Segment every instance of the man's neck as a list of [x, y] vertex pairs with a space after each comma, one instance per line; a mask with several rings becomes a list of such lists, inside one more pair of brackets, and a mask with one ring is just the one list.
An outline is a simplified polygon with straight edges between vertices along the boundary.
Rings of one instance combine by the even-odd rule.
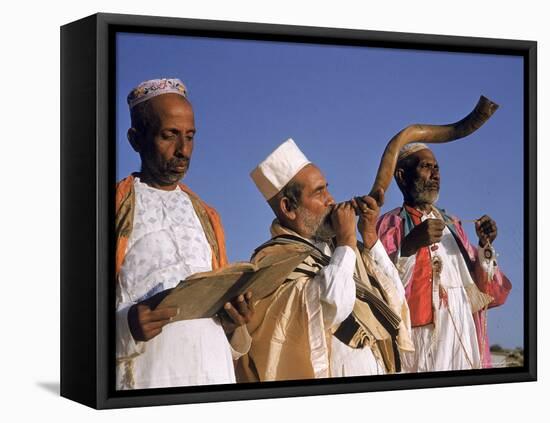
[[433, 209], [433, 204], [427, 203], [416, 203], [412, 201], [405, 201], [404, 204], [415, 209], [423, 213], [424, 214], [429, 214]]
[[283, 234], [288, 234], [293, 235], [309, 240], [307, 237], [305, 237], [295, 229], [292, 228], [287, 225], [280, 220], [280, 219], [277, 218], [272, 222], [271, 229], [272, 236], [275, 236]]
[[176, 189], [178, 185], [178, 182], [171, 184], [168, 185], [162, 184], [154, 180], [151, 176], [144, 172], [142, 172], [137, 174], [141, 182], [149, 186], [149, 187], [165, 191], [172, 191]]

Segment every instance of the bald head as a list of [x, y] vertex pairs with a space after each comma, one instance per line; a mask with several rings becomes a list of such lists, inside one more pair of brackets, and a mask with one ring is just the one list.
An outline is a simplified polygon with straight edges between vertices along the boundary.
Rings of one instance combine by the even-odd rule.
[[151, 185], [163, 189], [174, 189], [177, 183], [187, 172], [193, 149], [194, 136], [196, 131], [192, 106], [187, 99], [180, 95], [172, 93], [168, 93], [154, 97], [133, 107], [131, 112], [132, 126], [128, 131], [128, 138], [135, 151], [139, 153], [142, 161], [141, 170], [144, 176], [150, 179]]

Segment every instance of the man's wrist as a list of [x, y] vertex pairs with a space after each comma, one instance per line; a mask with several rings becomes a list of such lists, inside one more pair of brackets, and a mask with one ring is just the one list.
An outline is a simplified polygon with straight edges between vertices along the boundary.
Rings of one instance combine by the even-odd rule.
[[339, 247], [344, 246], [348, 246], [352, 248], [356, 247], [357, 242], [355, 237], [350, 236], [348, 237], [344, 237], [342, 238], [336, 237], [336, 246]]
[[375, 245], [378, 240], [378, 235], [375, 233], [364, 233], [366, 234], [362, 234], [363, 242], [364, 246], [369, 250]]

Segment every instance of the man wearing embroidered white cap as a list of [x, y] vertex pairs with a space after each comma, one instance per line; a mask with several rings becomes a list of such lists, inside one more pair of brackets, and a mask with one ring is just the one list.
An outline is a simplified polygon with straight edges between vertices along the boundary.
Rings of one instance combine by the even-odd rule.
[[[371, 197], [359, 197], [348, 202], [336, 204], [327, 188], [328, 184], [320, 169], [308, 160], [290, 138], [268, 156], [250, 175], [277, 217], [271, 227], [272, 239], [255, 250], [252, 261], [259, 263], [268, 256], [279, 253], [291, 244], [299, 244], [311, 253], [275, 292], [255, 303], [255, 313], [248, 325], [253, 341], [249, 354], [241, 358], [237, 372], [239, 381], [263, 381], [380, 374], [399, 371], [399, 351], [411, 347], [407, 329], [408, 311], [397, 272], [377, 238], [375, 227], [380, 205]], [[356, 237], [357, 227], [364, 243], [358, 243]], [[360, 216], [358, 226], [356, 222], [356, 211]]]
[[128, 131], [128, 140], [141, 159], [141, 170], [118, 182], [116, 191], [116, 389], [136, 389], [229, 383], [236, 382], [233, 361], [249, 349], [250, 339], [244, 325], [252, 314], [249, 294], [225, 305], [225, 321], [210, 318], [170, 322], [177, 312], [174, 308], [154, 309], [172, 288], [192, 273], [206, 271], [224, 266], [227, 262], [223, 229], [218, 214], [180, 181], [188, 170], [192, 152], [195, 130], [193, 110], [187, 98], [186, 88], [179, 79], [158, 79], [143, 82], [128, 95], [132, 126]]
[[378, 234], [388, 253], [397, 265], [404, 283], [411, 316], [412, 336], [416, 352], [403, 355], [404, 371], [419, 372], [474, 369], [491, 366], [488, 337], [486, 327], [486, 310], [504, 303], [511, 288], [511, 283], [496, 265], [495, 253], [490, 244], [496, 239], [496, 224], [487, 214], [475, 221], [479, 244], [478, 248], [470, 243], [460, 221], [436, 206], [441, 182], [438, 162], [429, 147], [422, 143], [410, 143], [400, 151], [394, 176], [404, 198], [404, 205], [382, 215], [378, 224]]

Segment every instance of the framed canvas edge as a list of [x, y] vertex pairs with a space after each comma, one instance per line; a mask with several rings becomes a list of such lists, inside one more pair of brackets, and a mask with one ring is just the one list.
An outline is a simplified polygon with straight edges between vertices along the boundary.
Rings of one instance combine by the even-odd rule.
[[276, 24], [234, 21], [225, 21], [169, 17], [98, 13], [98, 25], [149, 28], [156, 33], [170, 33], [184, 30], [210, 32], [219, 37], [229, 37], [257, 39], [261, 36], [268, 37], [275, 37], [279, 40], [286, 38], [295, 41], [309, 38], [318, 43], [324, 41], [340, 44], [353, 43], [375, 43], [382, 47], [395, 47], [411, 49], [423, 49], [452, 51], [473, 48], [479, 51], [486, 49], [501, 51], [505, 54], [520, 54], [535, 46], [537, 41], [478, 37], [385, 31], [359, 29], [337, 28]]
[[527, 46], [524, 56], [524, 96], [524, 147], [526, 151], [524, 155], [525, 167], [524, 173], [525, 177], [524, 188], [524, 216], [528, 217], [524, 224], [524, 252], [526, 267], [524, 280], [529, 282], [526, 286], [524, 300], [524, 314], [525, 318], [524, 329], [524, 346], [527, 346], [528, 371], [536, 381], [537, 379], [537, 328], [537, 294], [538, 290], [537, 259], [537, 242], [538, 238], [537, 229], [537, 97], [537, 44], [533, 42]]
[[60, 165], [60, 280], [60, 395], [92, 407], [97, 406], [97, 340], [101, 335], [97, 333], [96, 288], [97, 284], [96, 247], [97, 221], [96, 210], [97, 206], [95, 177], [97, 173], [95, 148], [97, 137], [96, 118], [97, 86], [96, 51], [97, 16], [91, 16], [61, 27], [60, 35], [61, 48], [60, 61], [60, 96], [61, 100], [60, 145], [61, 160]]
[[[536, 107], [536, 42], [530, 41], [451, 36], [281, 25], [113, 14], [99, 14], [92, 16], [96, 23], [96, 62], [94, 66], [96, 85], [96, 102], [94, 106], [97, 117], [94, 139], [96, 149], [95, 166], [97, 213], [95, 220], [97, 231], [94, 242], [96, 253], [96, 297], [89, 299], [95, 309], [96, 330], [95, 335], [96, 361], [92, 364], [95, 377], [95, 399], [91, 401], [78, 401], [96, 408], [112, 408], [269, 398], [441, 387], [532, 381], [537, 379], [536, 342]], [[145, 393], [134, 396], [117, 396], [110, 388], [109, 370], [114, 362], [108, 343], [109, 322], [115, 312], [109, 306], [113, 294], [109, 284], [113, 253], [113, 222], [109, 210], [114, 210], [114, 197], [113, 146], [109, 144], [109, 137], [113, 132], [114, 119], [109, 119], [113, 110], [112, 96], [115, 88], [114, 75], [114, 58], [112, 48], [112, 31], [122, 27], [148, 28], [152, 31], [191, 31], [208, 32], [220, 36], [281, 38], [331, 42], [336, 44], [353, 42], [372, 43], [380, 46], [448, 51], [472, 51], [522, 55], [525, 60], [525, 166], [525, 251], [527, 257], [525, 273], [530, 282], [526, 287], [524, 301], [526, 366], [511, 371], [493, 373], [494, 370], [510, 370], [506, 369], [483, 370], [483, 374], [452, 372], [442, 374], [398, 375], [384, 379], [356, 382], [351, 379], [329, 384], [311, 385], [307, 381], [300, 385], [284, 386], [257, 384], [257, 386], [227, 385], [227, 389], [208, 392], [165, 393], [161, 394]]]

